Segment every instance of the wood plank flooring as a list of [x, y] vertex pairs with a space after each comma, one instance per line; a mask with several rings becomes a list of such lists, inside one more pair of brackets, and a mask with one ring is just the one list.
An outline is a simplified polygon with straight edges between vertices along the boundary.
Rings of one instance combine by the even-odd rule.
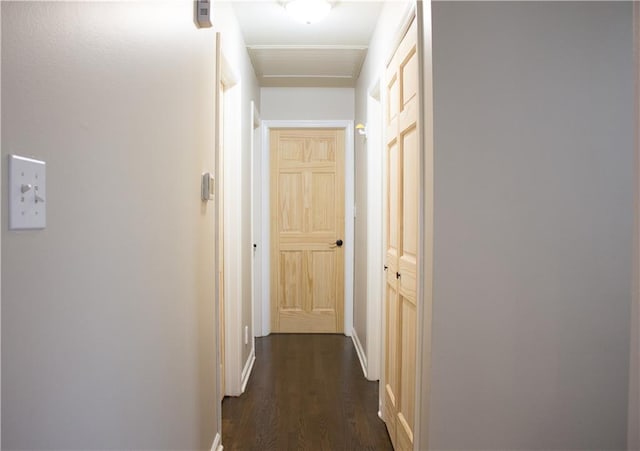
[[384, 423], [377, 416], [378, 383], [367, 381], [364, 377], [351, 339], [341, 335], [286, 334], [270, 336], [256, 339], [256, 363], [245, 393], [238, 398], [225, 398], [222, 407], [222, 442], [225, 450], [393, 450]]

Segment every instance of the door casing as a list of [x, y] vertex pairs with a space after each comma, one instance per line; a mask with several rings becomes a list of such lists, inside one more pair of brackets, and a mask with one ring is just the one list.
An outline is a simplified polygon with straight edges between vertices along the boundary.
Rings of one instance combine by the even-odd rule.
[[[223, 229], [222, 246], [224, 254], [223, 271], [224, 299], [240, 299], [242, 291], [242, 261], [241, 256], [243, 243], [228, 231], [240, 230], [243, 219], [241, 210], [236, 207], [242, 201], [240, 197], [242, 176], [241, 153], [241, 90], [239, 72], [227, 59], [222, 45], [220, 45], [219, 58], [219, 80], [224, 86], [224, 102], [218, 104], [218, 114], [224, 116], [222, 123], [224, 129], [222, 131], [224, 154], [222, 161], [218, 161], [217, 196], [221, 198], [223, 205], [222, 217], [218, 217], [218, 226]], [[243, 345], [242, 320], [242, 305], [237, 302], [223, 302], [224, 308], [224, 388], [224, 395], [237, 396], [242, 393], [242, 349]], [[222, 181], [218, 176], [223, 173]]]
[[[355, 228], [354, 214], [355, 208], [355, 196], [354, 177], [355, 173], [353, 121], [348, 120], [336, 121], [298, 121], [276, 120], [262, 120], [262, 178], [260, 182], [262, 189], [262, 212], [269, 212], [271, 207], [269, 196], [269, 170], [270, 151], [269, 138], [271, 128], [340, 128], [345, 130], [345, 257], [344, 332], [345, 336], [351, 336], [353, 329], [353, 299], [354, 277], [354, 250]], [[265, 336], [271, 334], [270, 323], [270, 277], [263, 277], [261, 297], [262, 307], [261, 312], [256, 311], [256, 315], [261, 314], [261, 318], [256, 318], [256, 324], [262, 324], [262, 330], [260, 335]], [[262, 220], [262, 274], [270, 274], [270, 222]]]

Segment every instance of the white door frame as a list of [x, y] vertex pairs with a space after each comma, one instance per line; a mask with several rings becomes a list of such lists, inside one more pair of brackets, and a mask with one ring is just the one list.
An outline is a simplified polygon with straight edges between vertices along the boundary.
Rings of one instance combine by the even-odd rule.
[[[355, 225], [354, 217], [355, 195], [354, 179], [355, 175], [354, 146], [354, 122], [349, 120], [327, 121], [262, 120], [262, 200], [263, 212], [270, 211], [269, 191], [270, 169], [270, 143], [269, 136], [271, 128], [340, 128], [345, 130], [345, 231], [344, 242], [345, 254], [344, 334], [351, 337], [353, 326], [354, 255]], [[270, 222], [263, 220], [262, 237], [262, 301], [261, 318], [257, 319], [257, 323], [262, 325], [261, 336], [271, 334], [270, 319], [270, 237]]]
[[215, 321], [215, 344], [216, 402], [216, 434], [212, 446], [212, 450], [217, 450], [221, 443], [222, 425], [222, 404], [220, 400], [222, 399], [222, 384], [221, 371], [220, 334], [219, 328], [221, 323], [220, 312], [219, 279], [218, 273], [219, 257], [219, 248], [221, 244], [219, 241], [219, 232], [222, 219], [219, 214], [219, 196], [221, 191], [220, 180], [221, 163], [220, 158], [220, 140], [218, 139], [220, 131], [220, 122], [221, 106], [220, 91], [219, 87], [221, 82], [221, 36], [218, 31], [215, 36], [215, 47], [216, 45], [215, 62], [215, 115], [213, 127], [215, 131], [214, 144], [215, 201], [214, 208], [214, 271], [212, 277], [214, 277]]
[[377, 79], [368, 90], [367, 103], [366, 145], [367, 185], [367, 283], [366, 346], [366, 378], [373, 381], [380, 380], [382, 347], [382, 317], [384, 286], [384, 248], [380, 245], [383, 241], [383, 208], [384, 176], [383, 167], [384, 151], [383, 132], [384, 128], [383, 111], [381, 99], [381, 80]]
[[260, 322], [262, 315], [262, 279], [264, 275], [262, 271], [261, 258], [263, 252], [262, 243], [261, 225], [263, 221], [262, 198], [260, 195], [262, 178], [261, 173], [262, 162], [261, 141], [261, 123], [260, 114], [255, 102], [251, 100], [251, 121], [252, 125], [251, 140], [251, 239], [253, 248], [252, 253], [251, 269], [252, 301], [252, 331], [253, 348], [255, 351], [255, 336], [261, 336], [262, 326]]
[[433, 275], [434, 263], [433, 258], [434, 238], [434, 163], [433, 120], [433, 86], [432, 53], [431, 0], [416, 1], [415, 11], [417, 24], [417, 44], [419, 67], [420, 92], [419, 107], [420, 129], [420, 173], [419, 178], [421, 195], [419, 199], [420, 211], [419, 218], [420, 268], [419, 266], [417, 325], [416, 398], [415, 409], [414, 450], [429, 449], [429, 419], [431, 367], [432, 312], [433, 302]]
[[222, 191], [223, 201], [223, 219], [224, 279], [225, 369], [225, 395], [237, 396], [242, 393], [242, 350], [243, 345], [242, 316], [242, 302], [243, 288], [241, 283], [242, 265], [242, 246], [246, 245], [235, 233], [242, 230], [242, 208], [237, 207], [242, 204], [242, 127], [241, 104], [241, 82], [236, 68], [232, 67], [222, 50], [220, 54], [220, 81], [225, 85], [223, 108], [221, 112], [224, 116], [223, 147], [224, 147]]

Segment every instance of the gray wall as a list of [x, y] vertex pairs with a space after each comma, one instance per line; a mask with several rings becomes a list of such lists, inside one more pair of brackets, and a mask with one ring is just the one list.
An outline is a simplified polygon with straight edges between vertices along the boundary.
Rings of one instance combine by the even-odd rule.
[[435, 187], [435, 249], [430, 444], [435, 449], [623, 449], [626, 445], [628, 390], [633, 204], [633, 84], [631, 3], [517, 2], [437, 2], [433, 4]]
[[635, 117], [636, 135], [636, 159], [635, 163], [636, 173], [635, 222], [634, 239], [634, 274], [633, 295], [631, 315], [631, 344], [630, 367], [629, 404], [628, 439], [628, 449], [640, 449], [640, 204], [640, 91], [640, 43], [640, 5], [636, 2], [634, 6], [634, 26], [636, 91], [635, 100], [636, 113]]
[[355, 96], [354, 88], [261, 88], [261, 119], [266, 120], [354, 120]]
[[216, 433], [216, 407], [213, 209], [200, 202], [200, 173], [214, 170], [213, 148], [215, 52], [214, 30], [196, 30], [192, 22], [192, 2], [112, 3], [2, 2], [2, 163], [10, 152], [47, 160], [48, 229], [34, 232], [7, 232], [6, 177], [3, 173], [2, 276], [2, 448], [108, 449], [210, 449]]

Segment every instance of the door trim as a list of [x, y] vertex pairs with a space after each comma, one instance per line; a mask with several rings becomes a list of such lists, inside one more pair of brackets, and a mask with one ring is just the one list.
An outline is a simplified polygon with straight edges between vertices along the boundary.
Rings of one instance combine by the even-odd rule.
[[384, 236], [383, 228], [384, 190], [383, 150], [385, 146], [383, 140], [383, 106], [381, 94], [381, 78], [377, 77], [367, 92], [367, 133], [366, 140], [367, 166], [367, 253], [368, 257], [367, 280], [366, 351], [367, 360], [366, 379], [374, 381], [379, 380], [381, 375], [382, 337], [382, 319], [384, 288], [383, 266], [384, 254], [381, 244]]
[[216, 49], [215, 58], [215, 77], [214, 81], [215, 89], [215, 101], [214, 112], [215, 116], [213, 125], [215, 133], [214, 142], [214, 157], [215, 187], [216, 193], [214, 209], [214, 277], [215, 331], [215, 348], [216, 396], [215, 411], [216, 409], [216, 429], [217, 433], [212, 446], [218, 446], [221, 441], [222, 425], [222, 402], [220, 401], [223, 397], [222, 388], [221, 360], [220, 343], [219, 344], [220, 334], [219, 328], [222, 320], [224, 319], [220, 318], [220, 304], [221, 300], [219, 294], [219, 278], [218, 274], [219, 268], [219, 231], [222, 219], [219, 214], [218, 201], [218, 194], [221, 188], [219, 175], [221, 170], [219, 132], [220, 134], [220, 123], [219, 118], [221, 106], [221, 101], [219, 93], [219, 85], [222, 79], [221, 42], [221, 36], [220, 32], [216, 32], [215, 37], [215, 45]]
[[[242, 135], [241, 86], [237, 68], [233, 67], [225, 55], [224, 48], [220, 53], [220, 81], [225, 85], [223, 107], [219, 114], [224, 114], [223, 128], [223, 158], [221, 170], [223, 174], [221, 191], [217, 191], [223, 198], [223, 216], [220, 220], [223, 227], [223, 240], [224, 258], [223, 265], [224, 295], [225, 301], [242, 299], [242, 247], [245, 243], [228, 232], [241, 230], [243, 218], [241, 209], [236, 207], [242, 204], [242, 156], [241, 141]], [[242, 302], [224, 302], [224, 368], [225, 372], [224, 383], [225, 395], [237, 396], [241, 394], [243, 364], [242, 359], [243, 342], [242, 323]]]
[[260, 114], [255, 101], [251, 100], [251, 122], [252, 126], [250, 138], [251, 193], [250, 197], [251, 213], [251, 242], [253, 247], [251, 257], [251, 329], [252, 351], [255, 355], [255, 336], [261, 336], [261, 327], [258, 322], [261, 315], [261, 307], [262, 309], [260, 282], [263, 276], [261, 271], [260, 258], [262, 252], [261, 231], [256, 230], [263, 220], [262, 213], [262, 198], [256, 194], [256, 187], [260, 187], [262, 176], [260, 171], [261, 165], [261, 154], [260, 150], [261, 140], [260, 130], [261, 122]]
[[[354, 176], [355, 174], [353, 121], [349, 120], [333, 121], [314, 121], [262, 120], [262, 127], [262, 197], [263, 212], [270, 212], [270, 186], [269, 182], [270, 160], [270, 143], [269, 137], [271, 128], [339, 128], [345, 131], [345, 259], [344, 328], [345, 336], [351, 336], [353, 327], [354, 254], [355, 224], [354, 218], [355, 198]], [[270, 317], [270, 277], [262, 277], [262, 301], [261, 318], [256, 321], [262, 324], [262, 337], [271, 334]], [[271, 252], [270, 227], [269, 221], [262, 220], [262, 275], [270, 274], [270, 257]]]
[[434, 255], [434, 160], [433, 123], [433, 86], [432, 53], [431, 0], [416, 1], [415, 11], [417, 26], [417, 47], [419, 67], [419, 91], [420, 143], [421, 153], [419, 181], [420, 185], [419, 242], [420, 255], [418, 257], [422, 263], [419, 267], [417, 326], [416, 397], [414, 436], [414, 449], [429, 449], [429, 415], [431, 384], [431, 359]]

